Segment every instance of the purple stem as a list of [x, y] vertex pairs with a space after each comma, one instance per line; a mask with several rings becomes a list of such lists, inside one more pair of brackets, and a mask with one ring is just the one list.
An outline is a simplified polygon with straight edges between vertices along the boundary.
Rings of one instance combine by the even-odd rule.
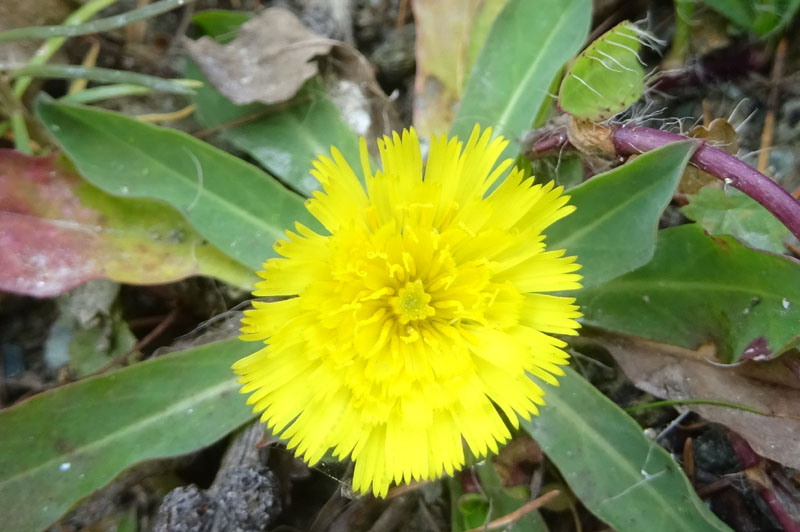
[[562, 148], [569, 148], [570, 144], [565, 127], [552, 130], [544, 130], [542, 134], [533, 138], [529, 142], [531, 155], [538, 156], [556, 151]]
[[743, 467], [746, 469], [761, 468], [759, 472], [764, 475], [764, 482], [754, 482], [756, 490], [770, 509], [777, 520], [785, 532], [800, 532], [800, 525], [792, 518], [784, 504], [780, 500], [775, 493], [770, 480], [763, 468], [763, 459], [756, 453], [745, 439], [733, 432], [728, 432], [728, 440]]
[[[740, 190], [761, 204], [785, 225], [796, 237], [800, 238], [800, 203], [779, 185], [747, 164], [719, 149], [707, 145], [705, 141], [700, 139], [687, 139], [695, 142], [698, 146], [691, 159], [692, 163], [702, 170], [721, 179], [726, 183]], [[612, 129], [612, 140], [617, 153], [621, 155], [630, 155], [646, 152], [676, 141], [687, 140], [684, 136], [651, 128], [636, 126], [617, 126]]]

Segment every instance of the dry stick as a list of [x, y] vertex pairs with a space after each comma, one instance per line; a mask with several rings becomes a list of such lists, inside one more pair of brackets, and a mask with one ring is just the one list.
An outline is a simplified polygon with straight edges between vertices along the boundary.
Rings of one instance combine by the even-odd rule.
[[683, 451], [683, 471], [693, 487], [695, 486], [695, 466], [693, 449], [692, 444], [692, 438], [688, 437], [684, 442]]
[[507, 526], [513, 524], [527, 514], [537, 509], [546, 504], [561, 494], [559, 490], [552, 490], [533, 500], [525, 504], [516, 510], [502, 517], [480, 526], [465, 532], [481, 532], [495, 529]]
[[[125, 27], [125, 39], [127, 44], [135, 43], [137, 44], [143, 42], [147, 29], [147, 22], [144, 20], [140, 20]], [[137, 0], [137, 8], [140, 9], [146, 7], [152, 0]]]
[[772, 143], [774, 130], [775, 118], [778, 107], [779, 86], [781, 78], [783, 74], [787, 45], [787, 41], [785, 37], [780, 40], [777, 47], [774, 58], [773, 67], [770, 76], [770, 90], [767, 102], [767, 111], [760, 141], [760, 148], [757, 165], [758, 171], [764, 173], [768, 170], [769, 159]]
[[730, 487], [731, 483], [728, 478], [720, 478], [704, 486], [696, 488], [696, 491], [699, 498], [705, 499], [726, 488]]
[[395, 21], [395, 28], [398, 29], [402, 28], [405, 24], [407, 16], [409, 0], [401, 0], [400, 4], [398, 8], [398, 12]]
[[[80, 66], [88, 67], [92, 67], [96, 66], [96, 62], [100, 51], [100, 43], [98, 39], [92, 38], [90, 48], [83, 60]], [[82, 91], [87, 87], [89, 81], [84, 78], [80, 78], [72, 81], [68, 89], [67, 94], [72, 95]]]
[[153, 122], [168, 122], [180, 120], [192, 114], [196, 109], [196, 104], [192, 104], [176, 111], [165, 113], [153, 113], [143, 114], [135, 116], [136, 119], [142, 122], [152, 123]]

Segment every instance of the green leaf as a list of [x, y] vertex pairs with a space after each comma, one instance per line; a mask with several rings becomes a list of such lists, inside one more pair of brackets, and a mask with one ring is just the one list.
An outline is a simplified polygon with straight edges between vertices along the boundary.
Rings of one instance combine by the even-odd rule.
[[529, 421], [523, 421], [522, 426], [538, 443], [585, 506], [598, 517], [620, 532], [671, 532], [679, 530], [694, 531], [729, 531], [728, 527], [716, 518], [695, 493], [680, 467], [665, 450], [644, 436], [637, 423], [587, 381], [569, 368], [565, 368], [566, 375], [559, 379], [559, 387], [547, 386], [546, 405]]
[[581, 53], [567, 72], [562, 82], [559, 94], [559, 107], [564, 111], [578, 118], [595, 122], [603, 121], [630, 107], [640, 98], [644, 91], [644, 72], [638, 56], [641, 46], [639, 35], [631, 22], [624, 21], [605, 33], [592, 43]]
[[487, 522], [487, 517], [491, 508], [487, 497], [478, 493], [465, 493], [458, 498], [456, 508], [458, 512], [457, 516], [461, 522], [457, 523], [453, 523], [452, 532], [460, 532], [476, 528]]
[[725, 16], [741, 28], [752, 31], [761, 36], [765, 36], [789, 24], [800, 7], [800, 0], [705, 0], [705, 2], [721, 14]]
[[593, 4], [588, 0], [510, 0], [497, 17], [491, 28], [486, 42], [469, 79], [459, 111], [450, 133], [466, 140], [475, 123], [495, 128], [495, 133], [503, 135], [511, 141], [502, 158], [514, 158], [519, 151], [519, 138], [531, 125], [548, 93], [551, 82], [563, 64], [577, 53], [588, 34]]
[[241, 12], [225, 10], [209, 10], [196, 13], [192, 16], [191, 22], [198, 26], [207, 35], [213, 38], [222, 44], [227, 44], [235, 38], [241, 25], [248, 21], [252, 15]]
[[343, 120], [340, 112], [328, 97], [320, 83], [314, 81], [307, 83], [289, 103], [272, 106], [257, 103], [240, 106], [232, 103], [209, 84], [197, 66], [191, 63], [187, 68], [186, 76], [204, 81], [203, 87], [197, 91], [194, 99], [199, 120], [208, 128], [217, 129], [222, 137], [251, 156], [270, 172], [295, 190], [307, 195], [319, 188], [319, 183], [309, 172], [312, 167], [312, 161], [320, 154], [330, 154], [330, 146], [335, 145], [356, 172], [360, 173], [358, 138]]
[[123, 470], [143, 460], [184, 454], [211, 444], [252, 417], [251, 411], [237, 392], [238, 385], [230, 368], [231, 363], [254, 351], [257, 346], [233, 339], [162, 357], [126, 368], [110, 375], [86, 380], [46, 392], [0, 413], [0, 515], [4, 515], [3, 528], [9, 532], [28, 532], [42, 529], [57, 519], [76, 502], [107, 483]]
[[[483, 492], [489, 503], [487, 518], [492, 521], [515, 511], [528, 502], [529, 498], [518, 498], [512, 495], [510, 490], [503, 487], [490, 457], [479, 464], [475, 467]], [[548, 528], [538, 510], [525, 515], [508, 528], [509, 532], [546, 532]], [[485, 523], [479, 522], [475, 527]], [[525, 491], [529, 491], [526, 487]]]
[[547, 245], [552, 249], [566, 248], [568, 253], [578, 255], [578, 263], [582, 264], [583, 286], [589, 287], [612, 279], [646, 264], [653, 255], [658, 221], [663, 210], [669, 202], [694, 148], [689, 142], [671, 144], [644, 154], [624, 165], [593, 178], [569, 191], [571, 198], [570, 203], [576, 206], [576, 211], [552, 226], [547, 232]]
[[759, 359], [778, 355], [796, 344], [800, 319], [800, 265], [794, 260], [745, 248], [731, 237], [708, 237], [698, 225], [691, 224], [660, 231], [655, 256], [646, 266], [608, 283], [581, 292], [578, 297], [584, 312], [583, 322], [590, 325], [656, 340], [693, 349], [712, 342], [717, 348], [717, 357], [724, 362], [734, 362], [741, 357]]
[[4, 252], [0, 257], [0, 289], [40, 297], [58, 295], [90, 279], [107, 278], [123, 283], [152, 284], [171, 282], [196, 274], [209, 275], [241, 287], [250, 287], [257, 278], [252, 270], [233, 260], [206, 242], [178, 213], [159, 202], [144, 199], [115, 197], [84, 181], [56, 157], [31, 157], [9, 150], [0, 150], [0, 226], [4, 235]]
[[298, 221], [315, 228], [320, 227], [303, 206], [303, 199], [283, 187], [269, 175], [237, 158], [179, 131], [153, 126], [119, 114], [95, 109], [40, 101], [37, 106], [38, 115], [87, 181], [114, 195], [130, 197], [145, 197], [165, 201], [177, 209], [201, 235], [226, 254], [255, 270], [270, 256], [274, 256], [273, 243]]
[[698, 223], [711, 234], [727, 234], [735, 237], [743, 243], [752, 247], [777, 253], [783, 253], [785, 249], [782, 239], [790, 234], [787, 228], [762, 206], [750, 197], [735, 189], [728, 190], [712, 187], [704, 187], [697, 195], [689, 196], [689, 204], [681, 209], [684, 215]]

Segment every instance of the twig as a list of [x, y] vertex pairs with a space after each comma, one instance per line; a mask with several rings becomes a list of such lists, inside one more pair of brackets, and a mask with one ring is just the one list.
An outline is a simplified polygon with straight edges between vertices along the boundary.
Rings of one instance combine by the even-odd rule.
[[768, 170], [770, 152], [771, 150], [774, 131], [775, 117], [778, 107], [779, 88], [780, 80], [783, 74], [787, 45], [787, 41], [785, 36], [778, 44], [775, 54], [772, 71], [770, 77], [770, 90], [767, 102], [767, 111], [760, 141], [760, 146], [757, 167], [758, 171], [764, 173]]
[[181, 42], [181, 37], [185, 36], [191, 22], [194, 12], [195, 6], [192, 2], [182, 12], [177, 26], [172, 38], [166, 51], [165, 56], [171, 56], [180, 42]]
[[[125, 39], [128, 44], [135, 43], [141, 43], [144, 39], [147, 28], [147, 24], [143, 19], [138, 21], [134, 22], [125, 27]], [[146, 7], [150, 4], [151, 0], [137, 0], [137, 8], [140, 9]]]
[[196, 105], [192, 104], [176, 111], [167, 113], [153, 113], [138, 115], [134, 117], [141, 122], [153, 123], [151, 122], [168, 122], [180, 120], [192, 114], [196, 109]]
[[513, 512], [478, 527], [471, 529], [465, 532], [480, 532], [492, 530], [510, 525], [514, 523], [529, 513], [536, 510], [556, 498], [560, 494], [560, 490], [552, 490], [533, 500], [525, 504]]
[[177, 318], [180, 311], [176, 308], [171, 311], [164, 319], [164, 320], [151, 330], [145, 337], [140, 340], [128, 351], [119, 355], [104, 366], [88, 376], [94, 376], [102, 374], [125, 361], [129, 356], [146, 346], [167, 329]]
[[627, 413], [632, 413], [652, 408], [667, 406], [702, 405], [707, 405], [735, 409], [744, 411], [763, 416], [769, 416], [772, 414], [754, 408], [749, 406], [733, 402], [710, 399], [698, 398], [686, 399], [662, 400], [635, 405], [624, 409]]
[[395, 28], [398, 29], [402, 28], [405, 24], [408, 12], [408, 8], [409, 0], [401, 0], [398, 8], [398, 12], [395, 21]]
[[[91, 39], [91, 43], [90, 48], [81, 64], [84, 67], [92, 67], [96, 66], [96, 62], [100, 51], [100, 42], [96, 39]], [[73, 80], [68, 89], [67, 95], [73, 95], [86, 89], [89, 80], [82, 78], [77, 79]]]
[[696, 489], [697, 495], [702, 499], [709, 497], [717, 492], [730, 486], [731, 484], [729, 478], [722, 478], [718, 479], [711, 483]]
[[687, 437], [684, 443], [683, 450], [683, 466], [684, 472], [692, 485], [693, 487], [695, 484], [695, 465], [692, 441], [692, 437]]

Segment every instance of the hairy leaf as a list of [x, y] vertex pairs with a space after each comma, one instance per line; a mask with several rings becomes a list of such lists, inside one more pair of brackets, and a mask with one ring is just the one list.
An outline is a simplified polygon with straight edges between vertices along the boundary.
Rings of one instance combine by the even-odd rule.
[[631, 106], [640, 98], [644, 91], [644, 72], [638, 56], [641, 47], [639, 36], [632, 23], [624, 21], [605, 33], [587, 47], [577, 58], [565, 75], [559, 93], [559, 107], [566, 112], [578, 118], [595, 122], [599, 122], [608, 119]]

